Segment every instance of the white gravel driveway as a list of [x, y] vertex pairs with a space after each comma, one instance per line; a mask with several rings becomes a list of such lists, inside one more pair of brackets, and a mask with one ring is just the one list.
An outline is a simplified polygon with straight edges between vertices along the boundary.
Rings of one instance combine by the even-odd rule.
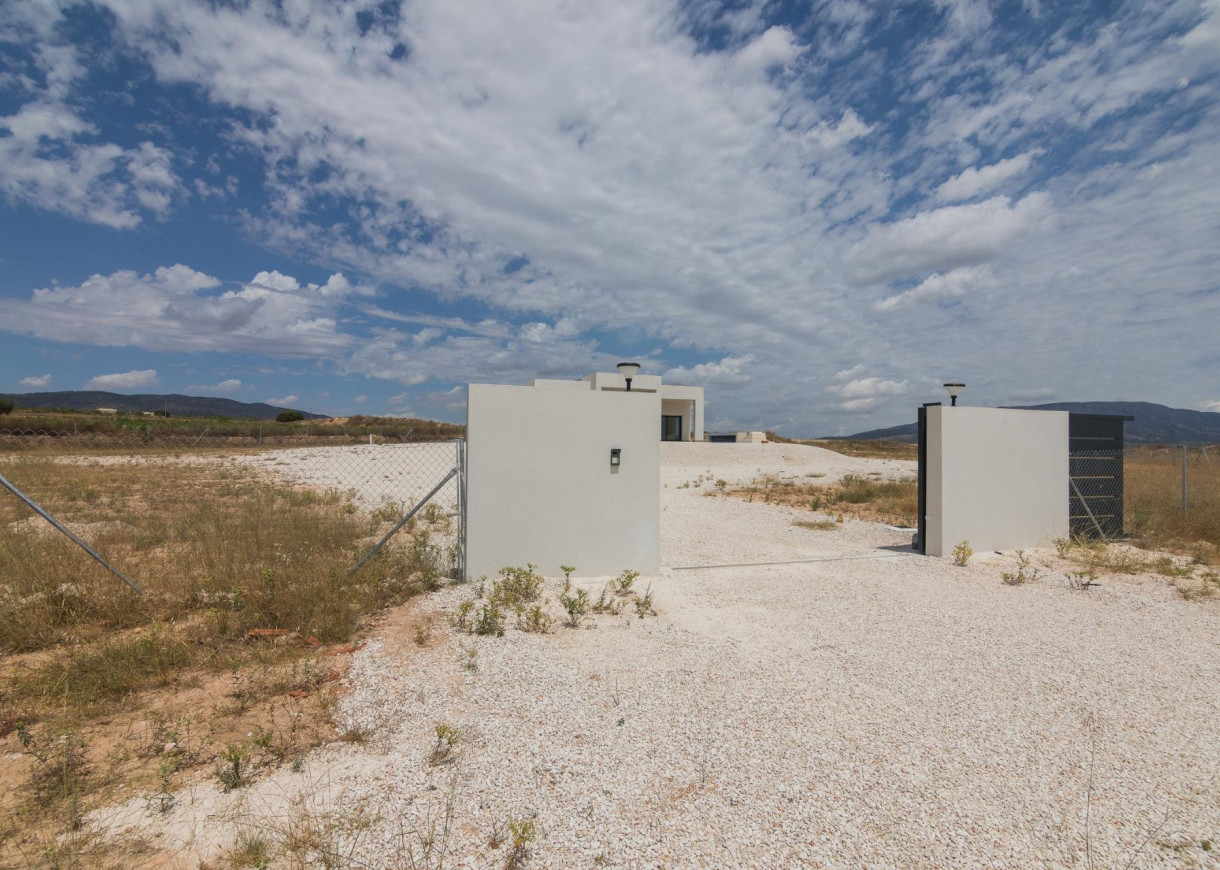
[[[1009, 587], [999, 579], [1013, 560], [995, 555], [964, 568], [909, 554], [910, 535], [852, 520], [835, 532], [792, 527], [806, 511], [703, 495], [703, 488], [681, 486], [699, 475], [745, 481], [759, 472], [910, 474], [911, 463], [868, 461], [792, 445], [663, 445], [663, 575], [651, 578], [659, 617], [595, 617], [585, 629], [489, 638], [449, 635], [425, 650], [394, 634], [373, 642], [356, 660], [342, 714], [382, 735], [366, 746], [333, 746], [312, 754], [302, 774], [283, 769], [235, 799], [203, 784], [160, 825], [162, 836], [194, 841], [198, 854], [232, 838], [235, 817], [253, 825], [278, 814], [303, 792], [318, 809], [362, 807], [376, 822], [339, 836], [357, 866], [398, 867], [421, 855], [421, 832], [452, 808], [444, 867], [504, 867], [507, 847], [491, 848], [488, 835], [511, 817], [533, 817], [540, 832], [527, 866], [554, 868], [1029, 867], [1131, 868], [1213, 866], [1220, 849], [1220, 612], [1213, 603], [1184, 601], [1160, 578], [1104, 578], [1102, 588], [1076, 593], [1052, 570], [1031, 586]], [[462, 729], [455, 763], [429, 765], [435, 722]], [[456, 586], [421, 602], [422, 608], [450, 610], [471, 590]], [[692, 566], [791, 561], [787, 564], [688, 569]], [[473, 673], [459, 644], [477, 650]]]

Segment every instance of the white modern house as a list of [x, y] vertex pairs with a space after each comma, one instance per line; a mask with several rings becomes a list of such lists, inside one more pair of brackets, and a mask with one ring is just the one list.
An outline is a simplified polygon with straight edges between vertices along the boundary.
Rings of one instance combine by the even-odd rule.
[[624, 364], [619, 373], [596, 373], [580, 380], [537, 379], [526, 385], [469, 384], [467, 405], [466, 576], [495, 575], [501, 568], [532, 563], [545, 575], [558, 576], [561, 564], [575, 566], [577, 576], [608, 576], [629, 569], [648, 574], [660, 570], [660, 440], [703, 440], [703, 388], [664, 386], [659, 376], [638, 376], [636, 364]]
[[[704, 388], [698, 387], [663, 384], [660, 376], [635, 374], [638, 365], [631, 363], [620, 364], [622, 371], [614, 373], [595, 372], [579, 380], [533, 379], [528, 386], [545, 389], [568, 389], [619, 392], [627, 392], [629, 379], [631, 392], [655, 396], [660, 399], [659, 417], [661, 435], [660, 441], [704, 441]], [[633, 372], [628, 378], [627, 371]]]

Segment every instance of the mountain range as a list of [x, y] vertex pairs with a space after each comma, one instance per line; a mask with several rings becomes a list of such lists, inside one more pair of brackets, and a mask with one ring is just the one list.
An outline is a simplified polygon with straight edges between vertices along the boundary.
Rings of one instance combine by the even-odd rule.
[[[248, 403], [220, 397], [200, 397], [175, 394], [162, 395], [156, 394], [126, 395], [103, 391], [60, 391], [18, 394], [0, 394], [0, 398], [9, 398], [20, 408], [54, 409], [63, 408], [80, 411], [92, 411], [98, 408], [113, 408], [122, 412], [146, 412], [164, 411], [174, 416], [228, 417], [267, 420], [274, 420], [279, 413], [288, 409], [264, 403]], [[307, 419], [321, 419], [326, 416], [302, 412]]]
[[[1012, 406], [1019, 409], [1065, 411], [1075, 413], [1131, 416], [1136, 419], [1126, 422], [1125, 435], [1128, 442], [1170, 444], [1220, 443], [1220, 413], [1172, 408], [1159, 404], [1144, 402], [1059, 402], [1033, 406]], [[838, 436], [836, 440], [863, 440], [886, 439], [912, 442], [916, 440], [916, 422], [862, 432], [847, 436]]]

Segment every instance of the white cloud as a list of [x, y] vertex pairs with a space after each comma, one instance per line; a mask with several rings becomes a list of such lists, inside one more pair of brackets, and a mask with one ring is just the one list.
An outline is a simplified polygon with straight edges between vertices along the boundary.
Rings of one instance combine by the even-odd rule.
[[981, 264], [999, 258], [1009, 246], [1023, 236], [1041, 228], [1048, 228], [1052, 212], [1049, 196], [1036, 191], [1013, 204], [1006, 196], [998, 196], [976, 204], [948, 206], [918, 213], [913, 217], [891, 223], [875, 225], [867, 237], [853, 252], [853, 258], [858, 264], [857, 281], [871, 283], [919, 273]]
[[51, 385], [53, 378], [51, 374], [47, 374], [40, 376], [30, 376], [23, 378], [20, 382], [21, 386], [41, 389]]
[[1199, 410], [1211, 412], [1220, 412], [1220, 400], [1215, 400], [1213, 401], [1205, 401], [1199, 406]]
[[216, 384], [208, 385], [190, 385], [187, 389], [193, 392], [227, 394], [234, 394], [238, 392], [242, 389], [243, 385], [242, 381], [238, 379], [225, 379]]
[[878, 377], [867, 377], [850, 381], [837, 388], [837, 392], [846, 399], [877, 398], [887, 396], [898, 396], [907, 393], [908, 381], [897, 381], [889, 380]]
[[715, 362], [702, 363], [689, 367], [678, 367], [667, 370], [662, 377], [664, 382], [697, 386], [711, 386], [742, 385], [750, 382], [749, 367], [754, 358], [751, 354], [741, 356], [727, 357]]
[[128, 148], [105, 140], [96, 125], [82, 115], [73, 90], [86, 79], [86, 66], [77, 55], [76, 48], [62, 39], [56, 5], [22, 0], [11, 0], [0, 8], [0, 41], [28, 47], [28, 53], [6, 56], [7, 73], [2, 82], [14, 108], [12, 114], [0, 117], [0, 195], [12, 203], [25, 203], [36, 208], [63, 213], [77, 219], [119, 229], [136, 227], [147, 213], [162, 217], [183, 188], [173, 169], [171, 151], [146, 140]]
[[361, 394], [356, 396], [352, 399], [353, 403], [358, 404], [363, 404], [368, 401], [368, 396], [365, 394]]
[[970, 167], [940, 185], [935, 192], [936, 198], [942, 201], [956, 201], [970, 199], [981, 194], [991, 192], [1008, 180], [1026, 172], [1034, 158], [1044, 153], [1041, 149], [1035, 149], [984, 167]]
[[827, 149], [840, 147], [845, 144], [866, 135], [874, 129], [874, 125], [869, 125], [862, 121], [853, 109], [848, 108], [844, 113], [837, 124], [832, 125], [824, 121], [820, 122], [805, 135], [818, 142], [822, 147]]
[[[35, 290], [28, 301], [0, 297], [0, 319], [5, 320], [5, 329], [53, 341], [137, 347], [155, 351], [219, 351], [260, 353], [283, 357], [304, 357], [340, 353], [352, 347], [356, 339], [337, 330], [336, 307], [338, 300], [316, 284], [301, 285], [278, 273], [259, 273], [255, 282], [226, 289], [219, 279], [180, 264], [159, 268], [149, 275], [124, 270], [107, 275], [94, 275], [77, 286], [57, 286]], [[283, 286], [258, 283], [257, 279], [279, 281]]]
[[155, 369], [148, 369], [100, 375], [94, 377], [86, 383], [84, 389], [106, 391], [139, 389], [153, 386], [161, 382]]
[[264, 403], [277, 406], [285, 406], [290, 405], [299, 401], [299, 396], [295, 394], [291, 394], [282, 397], [266, 399]]
[[995, 286], [996, 282], [993, 270], [987, 266], [977, 266], [960, 268], [943, 274], [935, 273], [929, 276], [913, 288], [880, 301], [874, 306], [877, 311], [888, 312], [914, 303], [959, 298], [978, 290]]

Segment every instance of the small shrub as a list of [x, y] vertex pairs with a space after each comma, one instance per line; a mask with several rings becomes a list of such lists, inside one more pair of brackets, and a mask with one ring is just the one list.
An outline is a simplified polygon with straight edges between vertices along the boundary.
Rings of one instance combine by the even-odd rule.
[[1150, 567], [1152, 571], [1162, 576], [1169, 577], [1182, 577], [1193, 575], [1194, 568], [1189, 565], [1181, 565], [1171, 557], [1167, 556], [1162, 556], [1150, 563]]
[[952, 552], [952, 563], [957, 566], [962, 567], [966, 567], [974, 552], [967, 540], [963, 540], [955, 546]]
[[1058, 556], [1062, 558], [1068, 556], [1073, 546], [1073, 541], [1069, 538], [1056, 538], [1053, 542]]
[[564, 565], [559, 566], [561, 571], [564, 575], [566, 584], [570, 584], [570, 576], [576, 569], [574, 566]]
[[478, 653], [477, 647], [469, 647], [464, 644], [459, 644], [459, 647], [465, 656], [465, 658], [462, 663], [462, 668], [470, 673], [477, 673], [479, 669], [478, 661], [477, 657]]
[[386, 503], [370, 512], [370, 517], [380, 523], [396, 523], [403, 517], [406, 511], [405, 507], [402, 503], [393, 501], [387, 501]]
[[653, 593], [650, 586], [643, 597], [637, 596], [634, 602], [637, 615], [640, 619], [644, 619], [647, 615], [658, 615], [653, 606]]
[[568, 614], [569, 625], [574, 628], [578, 628], [582, 619], [590, 608], [589, 596], [586, 590], [578, 588], [573, 592], [566, 593], [560, 597], [560, 602]]
[[621, 611], [621, 605], [617, 603], [610, 590], [609, 585], [602, 588], [602, 590], [597, 601], [593, 604], [591, 608], [594, 613], [609, 613], [616, 616]]
[[630, 594], [632, 587], [639, 576], [639, 573], [628, 569], [623, 571], [619, 576], [610, 581], [610, 586], [617, 595], [624, 596]]
[[15, 727], [17, 738], [23, 749], [32, 755], [35, 762], [30, 774], [30, 781], [36, 800], [43, 807], [75, 803], [83, 789], [88, 772], [87, 745], [83, 739], [73, 733], [60, 734], [52, 738], [32, 733], [23, 722], [18, 722]]
[[304, 413], [294, 410], [285, 410], [276, 415], [276, 422], [283, 423], [287, 423], [298, 422], [304, 420]]
[[716, 489], [722, 493], [724, 492], [728, 484], [726, 480], [722, 479], [717, 479], [715, 482]]
[[14, 409], [15, 405], [13, 401], [9, 399], [0, 399], [0, 416], [10, 414]]
[[424, 619], [414, 624], [413, 629], [414, 638], [416, 645], [425, 646], [431, 637], [432, 629], [432, 619]]
[[1037, 568], [1031, 568], [1031, 562], [1022, 550], [1017, 550], [1016, 555], [1018, 563], [1016, 572], [1002, 572], [1002, 579], [1005, 584], [1014, 586], [1036, 581], [1041, 576]]
[[220, 781], [226, 792], [248, 785], [251, 781], [252, 771], [252, 761], [249, 744], [243, 743], [229, 743], [224, 752], [219, 758], [214, 773], [216, 779]]
[[518, 614], [518, 627], [523, 631], [533, 633], [547, 633], [550, 629], [553, 622], [552, 618], [541, 605], [535, 604]]
[[452, 760], [454, 752], [461, 738], [461, 733], [459, 729], [446, 723], [437, 723], [435, 727], [436, 740], [430, 758], [430, 763], [434, 766], [439, 765]]
[[471, 623], [471, 618], [476, 605], [474, 600], [465, 600], [459, 603], [457, 610], [453, 618], [454, 626], [463, 631], [469, 630]]
[[494, 583], [490, 597], [492, 603], [501, 607], [519, 612], [527, 605], [535, 602], [540, 598], [544, 580], [537, 572], [534, 564], [527, 564], [526, 568], [508, 567], [501, 569], [501, 579]]
[[509, 834], [512, 842], [506, 866], [511, 869], [521, 867], [529, 856], [533, 844], [537, 837], [538, 830], [536, 821], [532, 819], [516, 819], [510, 818], [508, 822]]
[[241, 830], [238, 835], [236, 842], [227, 855], [228, 865], [232, 868], [268, 868], [271, 858], [271, 847], [266, 836], [261, 831], [251, 830]]
[[505, 618], [503, 611], [494, 603], [484, 604], [474, 626], [474, 633], [478, 635], [504, 637]]

